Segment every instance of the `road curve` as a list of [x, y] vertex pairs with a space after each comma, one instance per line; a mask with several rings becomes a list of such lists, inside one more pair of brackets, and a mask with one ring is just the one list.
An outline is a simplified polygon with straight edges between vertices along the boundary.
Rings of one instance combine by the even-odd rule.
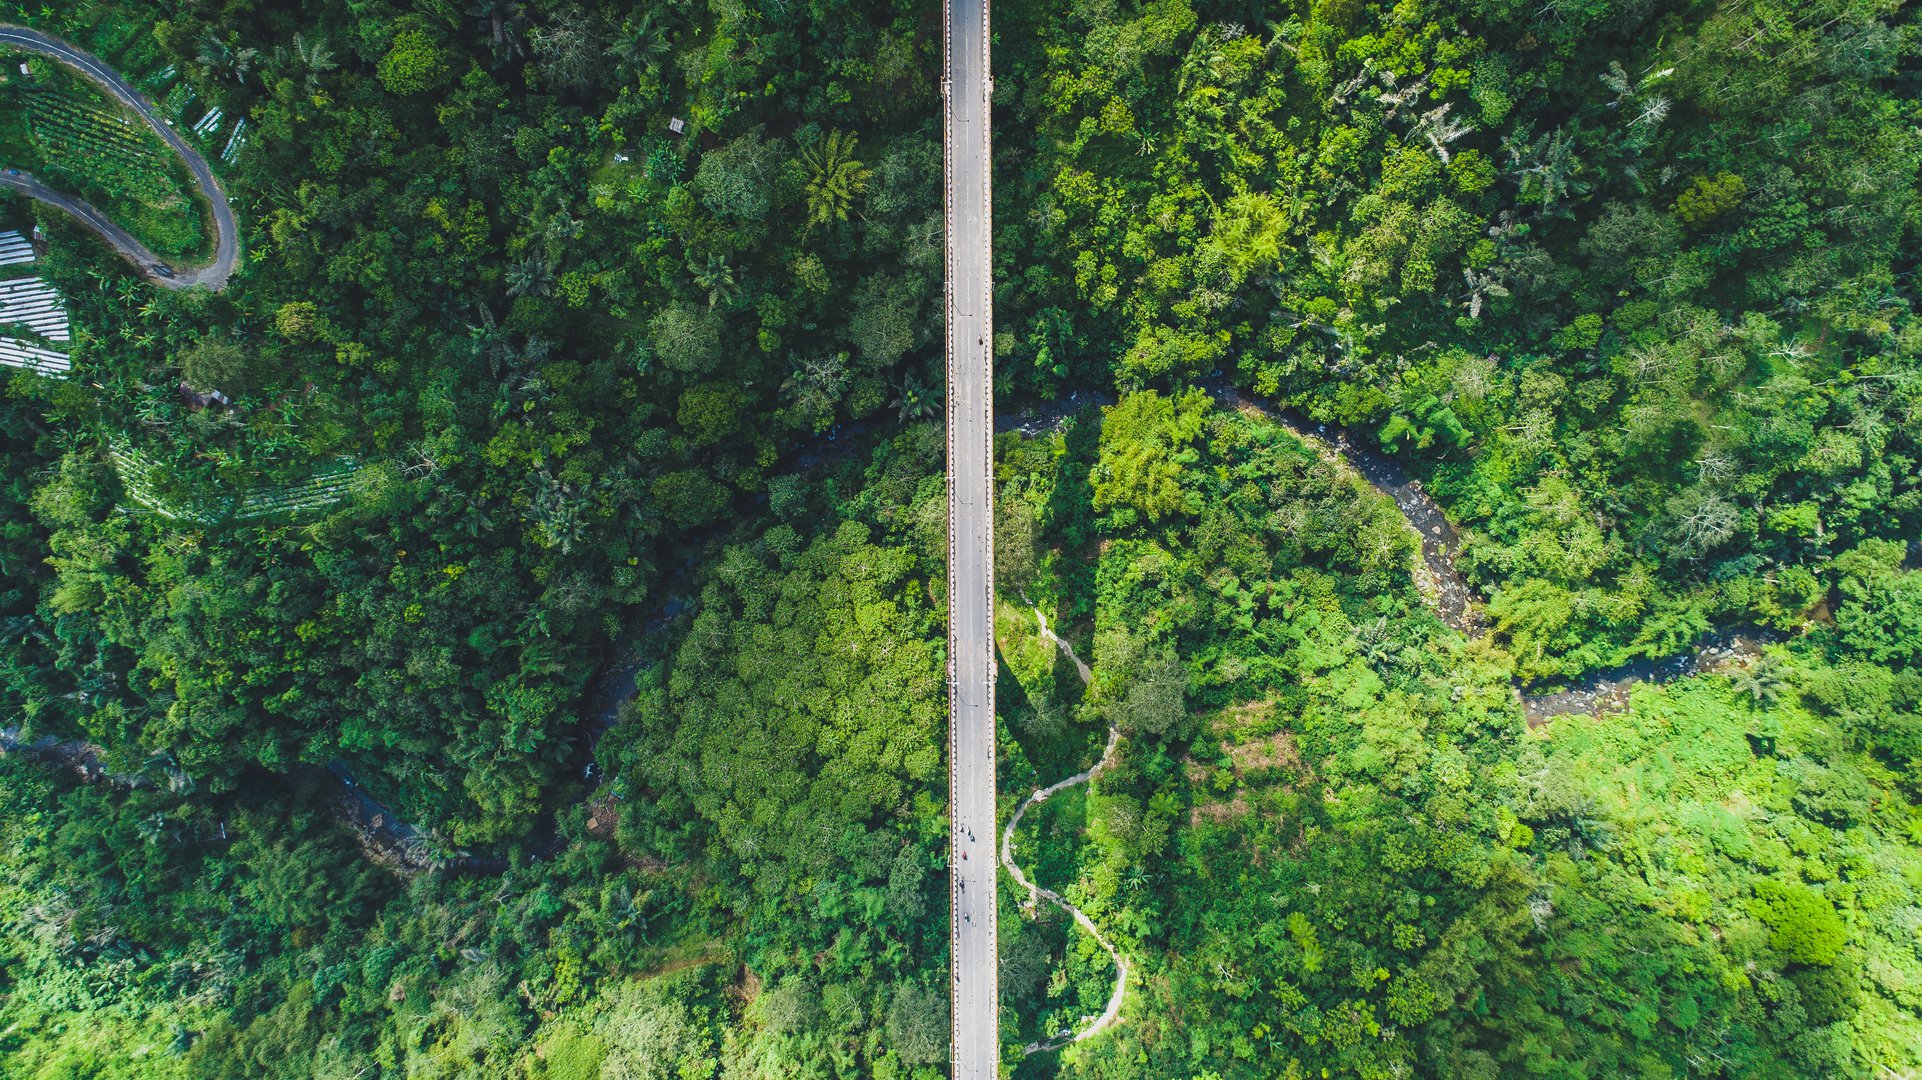
[[48, 34], [24, 27], [0, 22], [0, 45], [45, 55], [82, 73], [141, 116], [161, 139], [170, 146], [188, 168], [212, 214], [216, 254], [211, 265], [187, 268], [174, 267], [172, 277], [156, 274], [152, 267], [164, 261], [91, 205], [48, 188], [27, 174], [0, 172], [0, 181], [7, 187], [66, 212], [97, 234], [154, 284], [173, 290], [201, 286], [217, 291], [225, 288], [237, 264], [239, 247], [237, 223], [223, 188], [205, 158], [159, 116], [153, 104], [111, 67], [89, 53]]
[[993, 414], [989, 145], [990, 139], [988, 0], [944, 0], [944, 148], [946, 231], [947, 472], [949, 507], [949, 710], [952, 1076], [958, 1080], [995, 1080], [999, 1073], [996, 811], [996, 761], [992, 458]]

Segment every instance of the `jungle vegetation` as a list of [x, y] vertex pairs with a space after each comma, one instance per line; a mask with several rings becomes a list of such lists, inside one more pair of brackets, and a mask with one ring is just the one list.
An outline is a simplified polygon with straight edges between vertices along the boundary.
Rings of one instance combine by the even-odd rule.
[[[1922, 1070], [1922, 328], [1914, 313], [1922, 233], [1922, 23], [1888, 0], [1304, 0], [1283, 4], [1085, 0], [995, 4], [997, 410], [1014, 415], [1090, 390], [1114, 403], [997, 440], [1003, 804], [1087, 766], [1118, 729], [1111, 766], [1022, 822], [1021, 863], [1093, 917], [1137, 965], [1120, 1024], [1059, 1053], [1021, 1049], [1105, 1002], [1113, 969], [1068, 921], [1002, 890], [1004, 1062], [1017, 1077], [1876, 1077]], [[0, 20], [45, 28], [249, 126], [243, 149], [217, 164], [243, 226], [243, 268], [225, 292], [154, 290], [61, 213], [0, 193], [0, 229], [39, 226], [76, 330], [71, 379], [0, 371], [0, 730], [97, 745], [108, 779], [0, 754], [0, 1074], [28, 1077], [939, 1077], [947, 1058], [940, 7], [924, 3], [647, 0], [100, 0], [54, 7], [0, 2]], [[1203, 392], [1226, 383], [1337, 428], [1418, 480], [1458, 526], [1486, 632], [1466, 635], [1434, 615], [1401, 513], [1336, 455]], [[1578, 685], [1627, 661], [1682, 656], [1714, 628], [1767, 630], [1760, 654], [1530, 729], [1516, 694]], [[253, 520], [165, 520], [132, 498], [115, 453], [138, 455], [145, 501], [205, 506], [359, 463], [344, 498]], [[160, 181], [118, 159], [64, 178], [159, 250], [205, 243], [143, 219]], [[331, 764], [422, 835], [426, 872], [348, 826]], [[5, 109], [0, 153], [24, 156], [37, 134]], [[1037, 611], [1092, 668], [1089, 682], [1038, 631]]]

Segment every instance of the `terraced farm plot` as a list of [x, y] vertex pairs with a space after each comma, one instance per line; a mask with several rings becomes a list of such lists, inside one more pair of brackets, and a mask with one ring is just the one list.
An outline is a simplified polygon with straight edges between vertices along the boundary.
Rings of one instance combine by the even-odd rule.
[[67, 344], [71, 337], [70, 322], [53, 285], [37, 277], [3, 277], [33, 264], [36, 256], [28, 239], [17, 231], [0, 232], [0, 366], [24, 368], [48, 374], [61, 374], [71, 369], [70, 361], [64, 350], [54, 346]]
[[19, 266], [28, 265], [35, 261], [35, 254], [31, 244], [27, 237], [18, 231], [2, 231], [0, 235], [0, 267]]
[[190, 179], [174, 154], [158, 139], [144, 121], [115, 102], [81, 76], [41, 57], [25, 61], [29, 74], [21, 74], [22, 54], [0, 51], [0, 135], [0, 163], [32, 172], [43, 182], [93, 203], [156, 253], [174, 259], [203, 254], [208, 240], [203, 208], [194, 196]]
[[52, 283], [40, 278], [16, 278], [0, 282], [0, 328], [23, 327], [35, 335], [54, 343], [65, 344], [71, 340], [70, 322], [58, 293]]
[[340, 458], [299, 483], [245, 492], [238, 500], [233, 512], [233, 520], [246, 521], [299, 515], [327, 509], [338, 503], [350, 494], [359, 478], [360, 466], [351, 459]]
[[246, 523], [273, 519], [286, 520], [331, 508], [350, 495], [361, 477], [361, 465], [350, 458], [339, 458], [317, 469], [307, 479], [291, 484], [242, 491], [217, 498], [188, 500], [167, 494], [167, 470], [140, 451], [116, 442], [108, 451], [131, 506], [121, 507], [128, 513], [149, 513], [167, 520], [205, 526]]

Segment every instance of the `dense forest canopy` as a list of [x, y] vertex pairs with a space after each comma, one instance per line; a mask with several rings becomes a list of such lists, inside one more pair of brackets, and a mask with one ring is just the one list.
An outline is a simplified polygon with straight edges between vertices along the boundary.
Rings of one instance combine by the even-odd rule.
[[[1089, 769], [1021, 820], [1012, 850], [1029, 876], [1092, 921], [1133, 968], [1118, 1023], [1066, 1048], [1025, 1051], [1103, 1010], [1116, 965], [1060, 906], [1003, 883], [1001, 1057], [1016, 1077], [1896, 1077], [1922, 1069], [1922, 211], [1922, 22], [1890, 0], [1079, 2], [994, 4], [996, 410], [1037, 419], [996, 440], [1002, 805]], [[646, 0], [100, 0], [52, 7], [0, 2], [0, 21], [52, 32], [114, 65], [213, 161], [241, 224], [241, 267], [225, 290], [156, 288], [68, 214], [0, 187], [0, 232], [44, 233], [34, 259], [0, 275], [51, 281], [74, 325], [68, 378], [0, 367], [0, 1072], [27, 1077], [934, 1077], [946, 1073], [948, 1012], [941, 8], [923, 3]], [[205, 259], [208, 225], [177, 161], [69, 66], [1, 51], [0, 161], [90, 202], [167, 258]], [[1474, 591], [1477, 620], [1458, 626], [1436, 610], [1436, 559]], [[1688, 676], [1607, 696], [1597, 680], [1674, 660]], [[1531, 727], [1523, 695], [1564, 690], [1588, 705]], [[1710, 634], [1746, 629], [1762, 646], [1690, 661]], [[1410, 532], [1407, 499], [1447, 515], [1450, 538]]]

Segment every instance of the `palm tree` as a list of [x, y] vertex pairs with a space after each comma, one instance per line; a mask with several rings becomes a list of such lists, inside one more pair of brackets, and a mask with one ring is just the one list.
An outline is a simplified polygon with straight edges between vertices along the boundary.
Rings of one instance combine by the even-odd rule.
[[1520, 183], [1523, 201], [1538, 203], [1540, 216], [1556, 211], [1567, 198], [1587, 192], [1590, 184], [1581, 178], [1582, 164], [1576, 155], [1577, 141], [1574, 130], [1564, 126], [1539, 139], [1531, 139], [1529, 130], [1503, 139], [1503, 149], [1510, 159], [1510, 171]]
[[606, 913], [612, 920], [616, 928], [630, 944], [647, 944], [648, 921], [646, 915], [646, 909], [652, 896], [651, 890], [637, 897], [629, 886], [622, 884], [617, 887], [606, 904]]
[[1363, 660], [1371, 666], [1379, 670], [1391, 664], [1400, 652], [1393, 633], [1389, 631], [1385, 615], [1379, 618], [1375, 625], [1363, 627], [1354, 635]]
[[202, 37], [197, 61], [212, 71], [226, 74], [236, 82], [244, 82], [259, 58], [259, 50], [249, 47], [236, 48], [230, 40], [223, 39], [210, 31]]
[[808, 205], [808, 227], [832, 221], [845, 221], [856, 196], [863, 192], [871, 173], [861, 162], [853, 157], [857, 142], [855, 137], [836, 130], [818, 147], [810, 147], [802, 149], [802, 159], [811, 176], [804, 187]]
[[337, 68], [332, 53], [323, 42], [307, 43], [301, 34], [295, 33], [293, 40], [293, 53], [303, 72], [303, 89], [311, 95], [318, 89], [320, 75]]
[[505, 327], [499, 326], [490, 309], [478, 306], [479, 322], [467, 324], [474, 355], [487, 361], [491, 376], [498, 378], [503, 365], [510, 364], [516, 354]]
[[740, 291], [732, 269], [725, 256], [717, 253], [708, 255], [704, 264], [700, 265], [690, 263], [689, 268], [697, 285], [706, 290], [710, 309], [716, 308], [723, 300], [731, 304]]
[[899, 418], [902, 422], [930, 418], [939, 412], [943, 395], [940, 388], [923, 385], [913, 372], [906, 373], [898, 387], [896, 397], [892, 403], [897, 409]]
[[1577, 858], [1583, 858], [1588, 852], [1603, 850], [1611, 840], [1612, 830], [1601, 809], [1593, 800], [1581, 796], [1562, 815], [1562, 822], [1568, 833], [1566, 848], [1570, 854]]
[[546, 262], [537, 256], [528, 256], [511, 265], [507, 271], [508, 296], [542, 296], [550, 293], [554, 285], [554, 275]]
[[1776, 653], [1769, 652], [1763, 654], [1747, 666], [1737, 671], [1730, 680], [1737, 692], [1748, 695], [1753, 706], [1758, 709], [1767, 709], [1779, 703], [1788, 687], [1782, 662]]
[[534, 501], [532, 518], [540, 530], [546, 546], [558, 548], [562, 555], [568, 554], [585, 538], [587, 527], [581, 516], [581, 493], [572, 486], [543, 470], [533, 475]]
[[669, 51], [668, 35], [664, 27], [657, 24], [658, 9], [649, 9], [642, 12], [639, 18], [624, 21], [609, 50], [618, 61], [636, 73], [653, 70], [661, 57]]

